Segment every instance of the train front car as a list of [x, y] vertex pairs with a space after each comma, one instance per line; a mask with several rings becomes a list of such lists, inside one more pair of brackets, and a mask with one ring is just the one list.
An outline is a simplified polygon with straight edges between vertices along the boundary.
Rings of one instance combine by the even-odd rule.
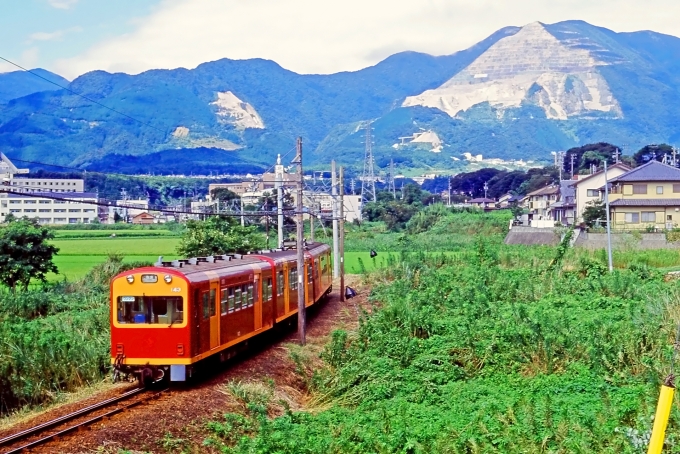
[[172, 269], [152, 267], [136, 269], [120, 274], [113, 279], [111, 285], [111, 360], [115, 370], [119, 373], [133, 375], [144, 385], [167, 378], [184, 380], [185, 365], [189, 363], [190, 334], [188, 324], [188, 308], [189, 283], [181, 272]]

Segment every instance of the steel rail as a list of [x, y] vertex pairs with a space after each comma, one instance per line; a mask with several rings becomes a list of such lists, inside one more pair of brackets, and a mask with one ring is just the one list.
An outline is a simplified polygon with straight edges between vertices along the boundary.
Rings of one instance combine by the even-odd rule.
[[[137, 388], [121, 395], [84, 408], [31, 428], [17, 433], [4, 438], [0, 439], [0, 447], [13, 443], [19, 440], [34, 436], [46, 430], [77, 418], [125, 400], [138, 394], [149, 391], [143, 388]], [[122, 406], [72, 426], [5, 452], [4, 454], [16, 453], [24, 451], [94, 423], [110, 417], [123, 411], [138, 405], [149, 399], [158, 397], [165, 389], [145, 399], [139, 400], [135, 402]]]

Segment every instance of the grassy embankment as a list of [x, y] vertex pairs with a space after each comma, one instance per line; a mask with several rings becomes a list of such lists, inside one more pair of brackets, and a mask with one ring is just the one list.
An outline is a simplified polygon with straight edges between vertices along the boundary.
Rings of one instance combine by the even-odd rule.
[[[675, 330], [680, 318], [680, 284], [666, 281], [650, 263], [667, 264], [678, 259], [653, 252], [640, 255], [620, 255], [615, 273], [609, 274], [601, 253], [567, 249], [502, 245], [503, 230], [480, 238], [465, 239], [452, 254], [426, 254], [426, 244], [444, 240], [428, 235], [440, 227], [436, 222], [428, 233], [416, 235], [413, 240], [421, 243], [421, 252], [388, 257], [384, 267], [364, 277], [373, 283], [371, 314], [365, 314], [357, 332], [336, 331], [322, 356], [325, 365], [309, 374], [299, 367], [300, 381], [307, 384], [307, 411], [288, 411], [279, 418], [268, 418], [269, 395], [255, 391], [234, 394], [246, 410], [243, 414], [229, 414], [206, 425], [213, 434], [207, 443], [226, 453], [268, 452], [291, 453], [343, 452], [471, 453], [478, 452], [585, 452], [632, 453], [644, 451], [651, 427], [660, 381], [668, 374]], [[669, 453], [680, 449], [680, 413], [675, 406], [666, 439]], [[446, 219], [447, 228], [457, 234], [456, 219]], [[263, 386], [248, 389], [266, 389], [266, 377], [261, 377]]]

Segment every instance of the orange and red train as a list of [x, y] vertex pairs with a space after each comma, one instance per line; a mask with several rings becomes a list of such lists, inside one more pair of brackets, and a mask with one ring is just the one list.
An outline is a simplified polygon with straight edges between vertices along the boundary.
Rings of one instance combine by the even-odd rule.
[[191, 377], [199, 361], [218, 355], [223, 361], [229, 357], [250, 338], [267, 330], [297, 314], [298, 287], [301, 281], [305, 288], [305, 302], [307, 307], [317, 302], [332, 290], [332, 280], [330, 246], [320, 243], [311, 243], [306, 245], [304, 279], [299, 280], [295, 249], [278, 249], [243, 255], [238, 254], [196, 258], [157, 263], [151, 267], [138, 268], [118, 275], [111, 282], [111, 351], [113, 365], [118, 372], [134, 375], [143, 383], [165, 379], [172, 381], [184, 381]]

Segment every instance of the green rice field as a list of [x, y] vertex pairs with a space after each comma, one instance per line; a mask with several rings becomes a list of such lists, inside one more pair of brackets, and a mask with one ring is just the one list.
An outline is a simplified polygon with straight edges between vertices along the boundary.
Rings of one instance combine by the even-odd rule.
[[109, 254], [118, 254], [123, 256], [125, 262], [155, 262], [161, 255], [167, 260], [178, 258], [175, 251], [180, 237], [164, 234], [158, 235], [158, 231], [143, 232], [149, 234], [141, 236], [136, 232], [138, 237], [120, 237], [116, 231], [116, 238], [109, 235], [105, 237], [98, 236], [103, 231], [69, 231], [59, 233], [70, 233], [74, 238], [56, 237], [51, 243], [59, 248], [59, 252], [54, 261], [59, 270], [59, 274], [52, 274], [49, 280], [59, 280], [64, 278], [71, 280], [84, 276], [92, 267], [105, 261]]
[[[59, 274], [50, 276], [50, 280], [59, 280], [65, 278], [72, 280], [84, 276], [92, 267], [105, 261], [108, 254], [119, 254], [123, 256], [125, 262], [154, 262], [162, 255], [166, 261], [178, 258], [175, 251], [179, 241], [179, 237], [166, 234], [164, 231], [134, 232], [138, 237], [121, 237], [118, 232], [100, 231], [64, 231], [59, 233], [68, 233], [71, 238], [60, 235], [51, 242], [60, 249], [54, 261], [59, 270]], [[345, 252], [345, 269], [347, 273], [359, 273], [361, 269], [359, 258], [367, 269], [373, 269], [377, 266], [383, 266], [387, 253], [382, 253], [374, 260], [370, 258], [368, 250], [364, 252]], [[110, 237], [110, 233], [117, 233], [116, 237]], [[102, 237], [101, 232], [108, 234]]]

